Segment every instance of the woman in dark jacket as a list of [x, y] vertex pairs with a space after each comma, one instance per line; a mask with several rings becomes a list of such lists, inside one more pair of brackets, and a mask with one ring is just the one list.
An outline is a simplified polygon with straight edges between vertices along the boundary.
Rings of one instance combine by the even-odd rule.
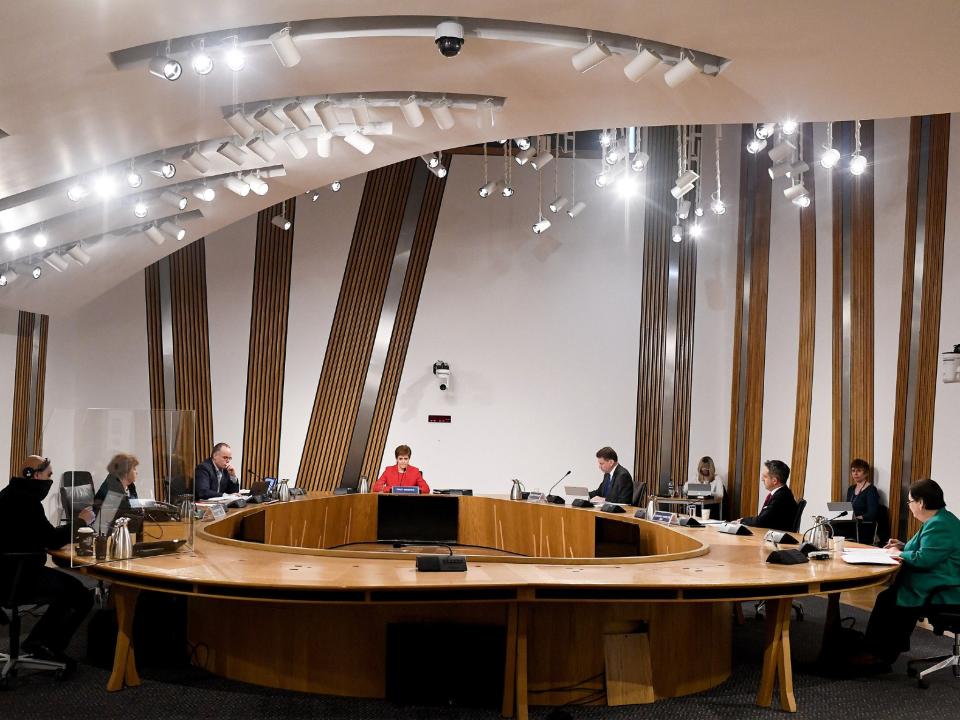
[[853, 503], [853, 514], [855, 519], [867, 522], [874, 522], [878, 521], [879, 509], [881, 504], [878, 489], [873, 485], [871, 466], [864, 460], [857, 458], [850, 463], [850, 484], [847, 494], [847, 502]]

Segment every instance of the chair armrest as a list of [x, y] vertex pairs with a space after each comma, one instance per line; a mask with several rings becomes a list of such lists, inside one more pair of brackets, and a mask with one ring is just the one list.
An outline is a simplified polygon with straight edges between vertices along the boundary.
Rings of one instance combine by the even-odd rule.
[[958, 588], [960, 588], [960, 583], [950, 583], [937, 586], [933, 588], [929, 591], [924, 599], [923, 607], [928, 607], [938, 605], [934, 602], [934, 598], [943, 591]]

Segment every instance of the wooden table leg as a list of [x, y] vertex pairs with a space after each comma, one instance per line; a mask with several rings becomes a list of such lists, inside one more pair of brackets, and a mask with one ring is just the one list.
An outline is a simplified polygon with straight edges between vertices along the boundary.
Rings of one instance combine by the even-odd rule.
[[517, 649], [517, 636], [518, 608], [517, 604], [513, 603], [507, 606], [507, 620], [506, 649], [503, 698], [501, 712], [501, 716], [505, 718], [513, 718], [516, 696], [515, 692]]
[[516, 674], [516, 720], [528, 720], [527, 663], [527, 651], [529, 616], [529, 607], [525, 605], [519, 605], [517, 613]]
[[117, 691], [127, 687], [131, 687], [140, 685], [140, 679], [136, 669], [134, 649], [132, 640], [134, 614], [139, 590], [135, 588], [114, 584], [112, 590], [112, 596], [117, 615], [118, 632], [113, 669], [107, 684], [107, 691]]
[[796, 713], [796, 702], [793, 688], [791, 650], [789, 633], [792, 605], [790, 598], [766, 601], [766, 639], [761, 677], [756, 703], [763, 707], [769, 707], [772, 700], [775, 681], [779, 680], [780, 709]]

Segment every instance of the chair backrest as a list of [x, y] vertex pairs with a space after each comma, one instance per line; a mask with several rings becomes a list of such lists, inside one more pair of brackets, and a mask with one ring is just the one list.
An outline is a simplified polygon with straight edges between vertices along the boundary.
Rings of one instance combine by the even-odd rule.
[[91, 472], [82, 470], [76, 470], [72, 471], [67, 471], [62, 474], [61, 487], [71, 487], [83, 485], [93, 485], [93, 480]]
[[95, 495], [93, 481], [91, 473], [87, 471], [68, 471], [63, 473], [60, 491], [63, 512], [68, 515], [74, 515], [84, 508], [93, 505]]
[[641, 507], [646, 504], [646, 489], [647, 485], [646, 481], [634, 481], [631, 505]]
[[889, 508], [885, 505], [879, 505], [878, 509], [876, 525], [876, 539], [878, 544], [883, 545], [890, 539], [891, 531], [890, 525]]
[[801, 526], [803, 513], [808, 502], [804, 499], [799, 499], [792, 529], [793, 532], [799, 532]]

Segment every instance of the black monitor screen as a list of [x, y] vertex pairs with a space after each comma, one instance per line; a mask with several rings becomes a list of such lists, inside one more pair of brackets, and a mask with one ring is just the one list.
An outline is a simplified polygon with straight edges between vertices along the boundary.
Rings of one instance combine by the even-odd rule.
[[458, 538], [459, 497], [437, 496], [393, 495], [383, 494], [378, 496], [377, 539], [384, 541], [411, 541], [431, 543], [456, 543]]

